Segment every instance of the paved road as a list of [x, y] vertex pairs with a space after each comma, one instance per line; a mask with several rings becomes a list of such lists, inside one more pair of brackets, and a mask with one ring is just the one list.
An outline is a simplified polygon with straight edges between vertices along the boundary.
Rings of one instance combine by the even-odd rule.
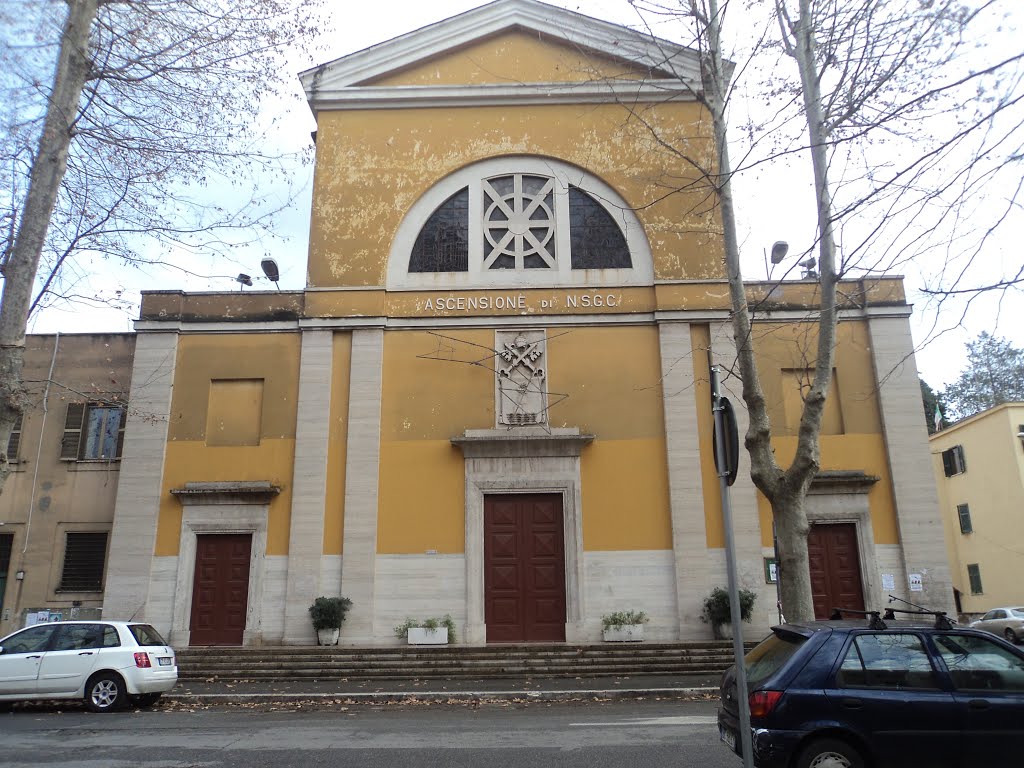
[[70, 706], [62, 710], [54, 706], [0, 715], [0, 763], [7, 768], [66, 766], [81, 768], [278, 768], [317, 766], [467, 768], [532, 768], [543, 765], [564, 768], [598, 768], [663, 767], [736, 768], [742, 763], [718, 742], [713, 701], [626, 701], [514, 705], [456, 706], [431, 705], [302, 707], [214, 708], [161, 707], [153, 711], [92, 715]]

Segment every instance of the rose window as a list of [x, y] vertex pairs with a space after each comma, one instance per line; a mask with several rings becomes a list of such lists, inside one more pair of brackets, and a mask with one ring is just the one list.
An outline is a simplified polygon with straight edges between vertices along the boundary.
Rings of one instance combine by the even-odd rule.
[[532, 175], [515, 174], [483, 180], [484, 212], [484, 268], [489, 269], [552, 269], [556, 267], [555, 239], [554, 179]]

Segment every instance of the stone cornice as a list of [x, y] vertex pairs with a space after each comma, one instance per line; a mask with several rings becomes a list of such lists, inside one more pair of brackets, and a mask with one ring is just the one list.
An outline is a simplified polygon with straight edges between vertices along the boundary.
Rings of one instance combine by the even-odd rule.
[[580, 433], [577, 428], [514, 427], [507, 429], [479, 430], [467, 430], [463, 435], [451, 438], [451, 443], [461, 448], [466, 459], [491, 458], [579, 457], [583, 447], [595, 439], [594, 435]]
[[178, 498], [183, 506], [202, 505], [251, 504], [268, 504], [282, 489], [268, 481], [227, 481], [225, 482], [187, 482], [183, 487], [170, 490], [171, 494]]

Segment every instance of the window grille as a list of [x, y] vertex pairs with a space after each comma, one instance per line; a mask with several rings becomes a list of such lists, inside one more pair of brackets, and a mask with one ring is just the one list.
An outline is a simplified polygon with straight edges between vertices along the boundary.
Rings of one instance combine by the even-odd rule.
[[973, 529], [970, 512], [968, 504], [959, 504], [957, 508], [961, 533], [966, 534], [972, 533]]
[[102, 590], [108, 532], [67, 532], [66, 536], [64, 558], [59, 591], [89, 592]]
[[977, 564], [969, 564], [967, 568], [971, 592], [974, 595], [982, 594], [983, 590], [980, 570], [980, 566]]

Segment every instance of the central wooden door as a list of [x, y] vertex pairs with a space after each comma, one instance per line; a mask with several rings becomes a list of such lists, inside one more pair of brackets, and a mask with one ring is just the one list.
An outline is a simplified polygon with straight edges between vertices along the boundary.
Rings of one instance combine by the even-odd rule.
[[484, 526], [485, 621], [487, 642], [564, 642], [566, 617], [565, 568], [562, 499], [560, 494], [531, 494], [527, 495], [489, 495], [485, 497]]
[[812, 524], [808, 538], [808, 548], [812, 594], [816, 619], [828, 619], [835, 607], [864, 610], [864, 603], [856, 528], [855, 524]]
[[190, 646], [233, 646], [242, 645], [246, 619], [252, 534], [197, 535], [196, 555], [190, 628]]

